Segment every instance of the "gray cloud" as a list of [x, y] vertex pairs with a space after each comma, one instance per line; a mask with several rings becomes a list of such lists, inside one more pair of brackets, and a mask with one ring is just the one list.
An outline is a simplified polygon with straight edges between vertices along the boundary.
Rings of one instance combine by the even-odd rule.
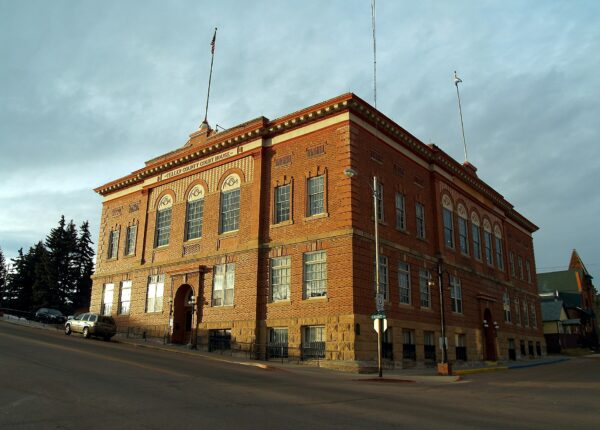
[[[263, 114], [271, 119], [350, 90], [372, 103], [372, 55], [369, 0], [289, 3], [274, 1], [240, 2], [150, 1], [36, 1], [0, 3], [0, 190], [0, 245], [9, 256], [43, 238], [62, 214], [79, 222], [89, 218], [96, 238], [101, 201], [90, 189], [140, 167], [145, 160], [182, 146], [203, 119], [209, 63], [209, 43], [214, 25], [219, 26], [209, 121], [228, 127]], [[378, 108], [426, 143], [434, 142], [459, 161], [463, 159], [455, 89], [450, 78], [455, 68], [464, 80], [461, 90], [470, 160], [480, 169], [478, 174], [541, 228], [535, 236], [537, 267], [566, 266], [571, 248], [577, 248], [592, 271], [600, 268], [599, 231], [595, 224], [600, 205], [596, 183], [600, 170], [597, 120], [600, 116], [600, 56], [600, 5], [593, 1], [535, 3], [517, 2], [378, 2]]]

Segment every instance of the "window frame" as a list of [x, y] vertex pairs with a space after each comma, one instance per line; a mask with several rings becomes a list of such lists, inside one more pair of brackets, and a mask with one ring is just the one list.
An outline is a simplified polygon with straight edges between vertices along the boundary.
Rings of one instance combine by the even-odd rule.
[[453, 313], [464, 314], [463, 302], [462, 289], [461, 283], [459, 278], [455, 276], [450, 276], [450, 292], [451, 308]]
[[425, 216], [425, 205], [419, 202], [416, 202], [415, 205], [416, 229], [416, 234], [417, 238], [422, 239], [426, 239]]
[[453, 216], [453, 212], [450, 208], [443, 207], [443, 223], [444, 239], [444, 243], [446, 247], [451, 249], [455, 249], [454, 233]]
[[[291, 183], [279, 185], [274, 187], [273, 201], [274, 203], [274, 224], [278, 224], [291, 221], [292, 217], [292, 200], [292, 187]], [[287, 196], [287, 200], [281, 200], [282, 194], [281, 196], [280, 191], [284, 192], [283, 196]], [[287, 213], [287, 217], [283, 216]], [[287, 189], [287, 194], [284, 191]]]
[[[306, 183], [306, 211], [307, 217], [311, 217], [321, 215], [326, 213], [326, 197], [325, 192], [326, 186], [325, 173], [307, 178]], [[317, 184], [320, 180], [321, 184]], [[316, 186], [318, 189], [314, 190]]]
[[[114, 298], [114, 283], [107, 283], [103, 285], [102, 297], [101, 310], [101, 315], [106, 316], [110, 316], [112, 312], [112, 306]], [[107, 301], [108, 293], [110, 293], [110, 299], [111, 300]]]
[[[225, 263], [216, 265], [215, 264], [213, 271], [213, 278], [211, 300], [211, 307], [220, 307], [233, 306], [235, 297], [235, 275], [236, 263]], [[218, 292], [222, 293], [221, 297], [217, 298], [217, 294]], [[217, 299], [221, 299], [221, 303], [217, 303]]]
[[[270, 259], [270, 302], [289, 301], [291, 297], [291, 256], [282, 256], [280, 257], [275, 257]], [[285, 297], [281, 297], [275, 298], [275, 290], [277, 289], [286, 291]], [[282, 282], [276, 282], [276, 279], [284, 281]], [[280, 265], [274, 263], [280, 263], [284, 263]]]
[[109, 260], [118, 258], [119, 238], [120, 235], [118, 227], [117, 229], [110, 230], [109, 235], [108, 248], [107, 257]]
[[[202, 236], [204, 209], [204, 197], [199, 199], [186, 202], [185, 236], [185, 241], [200, 239]], [[193, 214], [194, 218], [191, 218]]]
[[431, 277], [430, 270], [423, 268], [419, 268], [419, 298], [420, 308], [425, 308], [429, 309], [432, 307], [431, 300], [431, 289], [429, 283]]
[[[397, 272], [398, 276], [399, 294], [399, 304], [411, 305], [411, 293], [410, 264], [405, 262], [399, 262]], [[405, 278], [406, 284], [403, 288], [402, 278]], [[406, 301], [403, 301], [403, 297], [406, 297]], [[405, 293], [403, 296], [403, 289]], [[406, 266], [404, 267], [400, 266]]]
[[[320, 250], [318, 251], [307, 252], [303, 254], [303, 299], [309, 299], [321, 297], [327, 297], [327, 283], [328, 279], [327, 268], [327, 250]], [[308, 261], [307, 258], [321, 254], [322, 258]], [[320, 278], [309, 279], [309, 267], [310, 269], [311, 278], [315, 274], [322, 274]], [[315, 294], [313, 284], [319, 285], [318, 291]]]
[[[121, 281], [119, 291], [118, 306], [117, 315], [129, 315], [131, 308], [131, 303], [132, 281], [130, 280]], [[128, 290], [128, 300], [123, 300], [123, 292]], [[125, 307], [122, 304], [127, 303]]]
[[124, 256], [130, 256], [135, 255], [136, 250], [137, 232], [137, 224], [132, 224], [126, 227], [126, 232], [125, 245]]
[[155, 248], [163, 247], [164, 246], [168, 246], [170, 241], [170, 232], [172, 220], [172, 206], [167, 208], [157, 210], [156, 215], [155, 240]]
[[405, 195], [399, 192], [396, 192], [395, 197], [396, 222], [396, 229], [402, 231], [406, 231], [406, 200]]
[[[165, 274], [158, 274], [156, 275], [152, 275], [148, 277], [148, 282], [146, 294], [146, 300], [145, 313], [157, 313], [163, 311], [164, 294]], [[160, 290], [160, 295], [158, 294]]]

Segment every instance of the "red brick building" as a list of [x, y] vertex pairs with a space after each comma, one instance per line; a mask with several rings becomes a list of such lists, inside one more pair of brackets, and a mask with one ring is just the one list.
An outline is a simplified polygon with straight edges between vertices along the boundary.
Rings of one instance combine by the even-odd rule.
[[439, 360], [440, 306], [438, 283], [442, 281], [450, 360], [478, 361], [542, 355], [544, 349], [536, 284], [532, 234], [538, 228], [517, 212], [509, 202], [477, 177], [475, 166], [458, 163], [435, 145], [426, 145], [352, 93], [343, 95], [271, 121], [263, 116], [219, 133], [202, 126], [183, 147], [147, 162], [143, 168], [95, 189], [104, 197], [91, 309], [115, 316], [120, 329], [183, 343], [195, 338], [201, 347], [247, 349], [263, 356], [323, 357], [327, 364], [353, 368], [374, 366], [378, 342], [370, 315], [375, 311], [375, 262], [372, 178], [376, 175], [381, 186], [379, 221], [381, 288], [385, 293], [385, 308], [388, 324], [383, 347], [386, 363], [407, 366]]

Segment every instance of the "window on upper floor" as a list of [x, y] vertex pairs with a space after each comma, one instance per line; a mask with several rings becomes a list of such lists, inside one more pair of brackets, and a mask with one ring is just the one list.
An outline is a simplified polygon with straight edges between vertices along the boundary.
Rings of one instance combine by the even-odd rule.
[[499, 270], [504, 270], [504, 266], [503, 245], [502, 234], [500, 228], [496, 225], [494, 229], [495, 250], [496, 258], [496, 263]]
[[509, 263], [510, 273], [512, 277], [515, 277], [515, 268], [514, 257], [514, 253], [511, 251], [509, 251]]
[[512, 322], [510, 297], [508, 291], [505, 291], [503, 295], [503, 307], [504, 321], [507, 322]]
[[493, 260], [492, 237], [492, 233], [491, 226], [488, 220], [486, 218], [484, 221], [484, 248], [486, 263], [491, 266], [495, 265], [494, 264]]
[[408, 263], [400, 262], [398, 265], [398, 276], [400, 303], [403, 304], [410, 304], [411, 300], [410, 299], [410, 267]]
[[537, 320], [535, 303], [532, 303], [530, 307], [530, 318], [531, 326], [535, 328], [537, 327]]
[[108, 251], [107, 255], [108, 259], [112, 259], [117, 258], [118, 254], [119, 234], [119, 229], [109, 231], [109, 236]]
[[444, 195], [442, 199], [443, 213], [444, 235], [444, 241], [446, 246], [450, 248], [454, 248], [454, 237], [453, 214], [453, 205], [451, 200], [448, 195]]
[[526, 259], [525, 263], [527, 278], [527, 282], [530, 283], [532, 282], [532, 276], [530, 264], [528, 259], [527, 261]]
[[528, 327], [530, 322], [529, 317], [529, 311], [528, 304], [526, 299], [523, 299], [522, 306], [522, 314], [523, 318], [522, 318], [524, 326]]
[[314, 252], [309, 252], [304, 254], [304, 298], [308, 298], [326, 296], [327, 292], [327, 255], [326, 251], [316, 251]]
[[126, 233], [125, 246], [125, 256], [135, 255], [135, 250], [137, 231], [137, 224], [134, 224], [127, 227]]
[[241, 181], [239, 175], [232, 173], [223, 181], [221, 188], [221, 200], [220, 204], [221, 208], [220, 219], [220, 233], [225, 233], [231, 231], [239, 230], [240, 198], [240, 187]]
[[290, 220], [291, 208], [291, 184], [282, 185], [275, 188], [274, 193], [274, 204], [275, 208], [274, 219], [276, 224]]
[[325, 175], [321, 175], [307, 179], [307, 216], [312, 216], [320, 214], [325, 213]]
[[460, 280], [456, 276], [451, 276], [450, 283], [450, 290], [451, 306], [452, 312], [459, 313], [463, 313], [463, 304], [461, 284]]
[[429, 282], [430, 280], [430, 272], [426, 269], [421, 268], [419, 271], [419, 279], [420, 301], [420, 308], [431, 308], [431, 295]]
[[405, 230], [406, 228], [405, 200], [405, 196], [400, 193], [396, 193], [395, 197], [396, 219], [396, 228], [400, 230]]
[[156, 219], [155, 238], [155, 247], [158, 247], [168, 245], [170, 238], [170, 233], [172, 212], [173, 198], [167, 194], [162, 197], [158, 203]]
[[522, 280], [524, 280], [523, 261], [521, 256], [518, 256], [517, 261], [518, 262], [519, 278]]
[[426, 230], [425, 229], [425, 214], [424, 205], [418, 202], [415, 204], [416, 220], [416, 234], [417, 238], [424, 239]]
[[514, 302], [515, 319], [515, 323], [519, 325], [521, 324], [521, 317], [520, 306], [520, 302], [518, 297], [515, 297]]
[[377, 215], [378, 221], [383, 222], [384, 220], [384, 188], [382, 183], [378, 181], [377, 186], [376, 194], [377, 200]]
[[214, 268], [213, 286], [212, 297], [212, 306], [218, 307], [219, 306], [228, 306], [233, 305], [234, 301], [235, 273], [235, 264], [233, 263], [217, 265]]
[[290, 256], [271, 258], [271, 301], [290, 300], [291, 260]]
[[471, 233], [473, 244], [473, 256], [478, 260], [482, 259], [481, 249], [481, 245], [480, 226], [479, 218], [474, 211], [471, 215]]
[[186, 208], [185, 240], [192, 240], [202, 237], [203, 216], [205, 189], [202, 185], [198, 184], [192, 188], [188, 194]]
[[[388, 300], [389, 296], [389, 292], [388, 271], [388, 257], [381, 255], [379, 255], [379, 292], [384, 295], [384, 299]], [[376, 277], [376, 273], [374, 273], [374, 282]], [[376, 285], [375, 281], [373, 285]]]
[[465, 208], [462, 204], [459, 204], [457, 208], [458, 218], [458, 224], [459, 244], [460, 250], [462, 254], [469, 255], [468, 227], [467, 212]]

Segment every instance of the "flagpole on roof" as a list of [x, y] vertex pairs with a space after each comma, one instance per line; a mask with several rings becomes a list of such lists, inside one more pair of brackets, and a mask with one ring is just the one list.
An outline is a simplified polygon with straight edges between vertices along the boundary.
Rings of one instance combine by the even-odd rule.
[[458, 72], [454, 71], [454, 83], [456, 87], [457, 95], [459, 110], [461, 125], [463, 144], [464, 148], [465, 162], [468, 162], [467, 149], [465, 137], [463, 120], [461, 104], [459, 91], [458, 84], [463, 82], [462, 81], [457, 75], [457, 73]]
[[207, 97], [206, 102], [205, 115], [202, 125], [206, 124], [207, 128], [208, 126], [207, 115], [209, 102], [212, 74], [214, 59], [215, 48], [216, 42], [216, 37], [217, 29], [215, 26], [214, 33], [211, 43], [210, 42], [211, 48], [211, 61], [209, 77]]
[[372, 0], [371, 6], [372, 8], [372, 31], [373, 35], [372, 40], [373, 38], [373, 78], [374, 100], [374, 106], [377, 110], [377, 97], [376, 74], [376, 23], [375, 10], [376, 6], [375, 4], [375, 0]]

